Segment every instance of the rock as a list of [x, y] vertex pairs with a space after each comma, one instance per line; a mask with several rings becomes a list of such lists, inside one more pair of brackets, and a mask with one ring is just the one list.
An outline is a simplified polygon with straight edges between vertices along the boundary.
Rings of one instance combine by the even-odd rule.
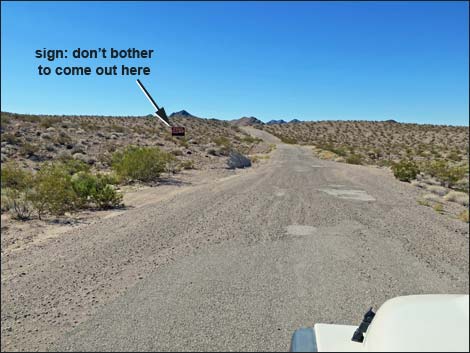
[[247, 157], [236, 151], [231, 151], [227, 163], [229, 169], [242, 168], [250, 167], [251, 165], [251, 161]]
[[28, 159], [32, 161], [39, 162], [45, 160], [45, 158], [44, 157], [33, 153], [33, 154], [28, 155], [27, 158]]
[[57, 130], [55, 128], [51, 127], [50, 127], [46, 129], [46, 131], [50, 132], [54, 132]]
[[52, 136], [51, 135], [47, 133], [44, 133], [40, 136], [44, 139], [51, 139]]

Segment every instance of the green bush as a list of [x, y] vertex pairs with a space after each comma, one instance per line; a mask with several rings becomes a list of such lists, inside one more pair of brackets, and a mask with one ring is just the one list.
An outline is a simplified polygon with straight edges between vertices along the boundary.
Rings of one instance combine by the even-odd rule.
[[33, 178], [33, 174], [27, 170], [20, 168], [17, 163], [13, 162], [6, 163], [2, 163], [1, 168], [1, 188], [11, 188], [17, 190], [23, 190], [27, 188], [32, 186]]
[[80, 208], [87, 207], [92, 203], [97, 207], [101, 209], [112, 208], [120, 206], [122, 203], [122, 195], [116, 191], [112, 184], [113, 180], [106, 175], [99, 174], [95, 175], [85, 172], [80, 172], [71, 177], [72, 186], [78, 198], [78, 203]]
[[454, 187], [458, 181], [465, 177], [465, 175], [467, 172], [465, 166], [453, 166], [449, 165], [446, 161], [442, 160], [437, 160], [429, 163], [425, 164], [423, 168], [425, 173], [437, 178], [440, 182], [448, 187]]
[[6, 142], [9, 144], [15, 145], [19, 143], [19, 139], [14, 135], [10, 133], [3, 133], [1, 136], [1, 140], [2, 142]]
[[213, 142], [218, 146], [222, 146], [228, 148], [232, 147], [230, 142], [227, 138], [223, 136], [220, 136], [218, 137], [213, 138]]
[[20, 148], [19, 153], [23, 156], [28, 157], [33, 155], [39, 151], [39, 146], [37, 145], [26, 142]]
[[111, 168], [115, 171], [117, 176], [122, 180], [128, 181], [133, 180], [137, 180], [145, 182], [152, 181], [158, 178], [165, 169], [167, 163], [170, 159], [170, 154], [155, 147], [140, 147], [130, 146], [124, 150], [113, 153], [112, 157]]
[[357, 154], [350, 154], [350, 155], [346, 157], [345, 162], [351, 164], [361, 165], [362, 163], [362, 156]]
[[408, 182], [416, 178], [416, 177], [419, 173], [420, 172], [418, 167], [413, 161], [407, 160], [402, 160], [401, 162], [395, 163], [391, 167], [395, 177], [401, 181], [405, 181]]
[[2, 111], [0, 121], [0, 126], [3, 127], [9, 124], [10, 124], [11, 121], [9, 116], [5, 115]]
[[72, 186], [70, 173], [62, 163], [57, 163], [55, 164], [45, 164], [37, 174], [36, 174], [34, 186], [34, 191], [31, 198], [33, 204], [38, 213], [39, 219], [46, 212], [55, 215], [62, 215], [66, 212], [74, 211], [80, 204], [78, 197]]
[[250, 144], [255, 144], [259, 143], [263, 141], [262, 139], [253, 137], [249, 135], [245, 135], [247, 136], [242, 137], [240, 141], [243, 142]]
[[33, 206], [31, 200], [31, 189], [26, 189], [22, 191], [15, 189], [7, 188], [9, 189], [2, 190], [2, 211], [7, 210], [11, 212], [14, 219], [21, 220], [25, 220], [30, 219], [33, 212]]
[[294, 138], [286, 136], [278, 136], [281, 140], [283, 143], [290, 144], [296, 144], [299, 142]]
[[64, 168], [67, 172], [68, 174], [73, 175], [80, 172], [89, 172], [90, 170], [90, 166], [86, 163], [82, 161], [72, 158], [74, 157], [68, 156], [64, 156], [66, 157], [61, 157], [59, 160]]

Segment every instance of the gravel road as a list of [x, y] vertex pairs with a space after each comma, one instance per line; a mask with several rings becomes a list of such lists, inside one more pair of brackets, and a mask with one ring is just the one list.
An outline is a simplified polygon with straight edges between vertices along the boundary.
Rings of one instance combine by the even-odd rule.
[[308, 147], [285, 145], [260, 130], [254, 133], [278, 145], [267, 164], [207, 184], [184, 187], [167, 198], [95, 223], [25, 250], [2, 257], [2, 350], [98, 350], [102, 351], [141, 350], [220, 350], [267, 351], [288, 349], [290, 336], [295, 328], [316, 323], [358, 324], [369, 306], [379, 307], [386, 299], [400, 295], [432, 293], [468, 293], [468, 225], [417, 204], [415, 188], [395, 180], [387, 170], [317, 160]]

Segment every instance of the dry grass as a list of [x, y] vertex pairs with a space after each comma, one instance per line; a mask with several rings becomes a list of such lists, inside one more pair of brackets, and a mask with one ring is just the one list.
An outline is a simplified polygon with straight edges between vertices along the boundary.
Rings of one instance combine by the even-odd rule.
[[437, 195], [441, 196], [445, 196], [449, 191], [447, 188], [440, 186], [432, 185], [428, 185], [424, 188], [430, 192]]
[[434, 202], [438, 203], [442, 203], [443, 202], [442, 198], [435, 194], [425, 194], [423, 197], [425, 200]]
[[445, 194], [444, 199], [448, 201], [455, 202], [463, 206], [469, 206], [469, 195], [463, 192], [451, 191], [446, 195]]
[[469, 210], [467, 209], [463, 211], [458, 214], [458, 219], [464, 222], [469, 223]]

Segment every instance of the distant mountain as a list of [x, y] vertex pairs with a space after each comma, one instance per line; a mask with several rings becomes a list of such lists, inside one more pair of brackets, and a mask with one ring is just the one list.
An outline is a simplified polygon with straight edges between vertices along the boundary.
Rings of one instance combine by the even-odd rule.
[[229, 121], [233, 124], [239, 126], [243, 126], [260, 125], [264, 125], [264, 123], [260, 120], [254, 117], [242, 117], [242, 118]]
[[385, 122], [392, 123], [398, 123], [398, 122], [392, 119], [388, 119], [390, 120], [385, 120]]
[[297, 119], [293, 119], [288, 123], [300, 123], [303, 122]]
[[266, 123], [268, 125], [282, 124], [286, 124], [287, 122], [281, 119], [282, 120], [272, 120]]
[[169, 118], [178, 117], [196, 117], [185, 110], [180, 110], [182, 111], [174, 112], [171, 114], [170, 114]]

